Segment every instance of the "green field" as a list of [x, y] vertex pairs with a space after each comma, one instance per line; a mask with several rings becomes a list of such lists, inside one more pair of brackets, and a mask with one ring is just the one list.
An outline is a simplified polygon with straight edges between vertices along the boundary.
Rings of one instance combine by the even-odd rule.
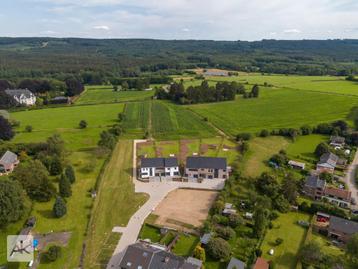
[[77, 105], [90, 104], [97, 104], [112, 103], [121, 102], [134, 101], [151, 99], [155, 91], [137, 91], [133, 90], [125, 91], [114, 91], [112, 86], [87, 86], [85, 92], [77, 99], [76, 103]]
[[207, 117], [210, 122], [228, 134], [235, 135], [239, 132], [257, 132], [263, 129], [291, 128], [297, 128], [305, 124], [314, 125], [323, 122], [327, 122], [340, 119], [346, 119], [352, 107], [358, 104], [358, 98], [345, 96], [305, 91], [286, 89], [278, 89], [266, 88], [261, 90], [259, 98], [245, 99], [238, 97], [235, 101], [187, 106], [189, 108], [199, 114], [203, 117]]
[[125, 121], [124, 119], [123, 127], [127, 130], [140, 130], [147, 129], [148, 127], [149, 119], [149, 115], [151, 106], [151, 102], [134, 102], [132, 103], [127, 103], [124, 110], [125, 116]]
[[[297, 260], [296, 256], [303, 242], [304, 242], [307, 229], [302, 227], [297, 224], [297, 221], [301, 220], [309, 222], [311, 217], [311, 216], [303, 213], [293, 212], [288, 212], [290, 213], [280, 215], [279, 218], [273, 221], [273, 229], [268, 230], [261, 247], [262, 252], [265, 259], [274, 261], [276, 266], [275, 268], [286, 269], [296, 269]], [[283, 239], [283, 243], [277, 246], [275, 242], [277, 238]], [[268, 253], [270, 249], [274, 249], [274, 255], [272, 256]]]
[[[134, 185], [131, 177], [132, 161], [132, 141], [120, 141], [113, 152], [112, 157], [105, 170], [101, 180], [100, 190], [95, 201], [89, 232], [87, 243], [87, 251], [85, 268], [102, 268], [110, 258], [114, 249], [107, 246], [108, 239], [114, 235], [111, 232], [114, 226], [126, 226], [130, 218], [147, 199], [146, 194], [134, 194]], [[122, 206], [126, 204], [128, 206]], [[115, 214], [113, 210], [115, 208]]]
[[[16, 130], [17, 134], [12, 142], [40, 142], [56, 133], [60, 134], [66, 143], [66, 149], [75, 150], [92, 147], [96, 145], [101, 131], [116, 123], [118, 113], [122, 112], [125, 104], [110, 104], [108, 105], [101, 105], [79, 106], [53, 108], [16, 112], [11, 114], [11, 118], [20, 122], [20, 127]], [[89, 126], [85, 129], [79, 129], [78, 125], [81, 120], [86, 120]], [[30, 125], [34, 128], [31, 133], [25, 132], [25, 126]]]

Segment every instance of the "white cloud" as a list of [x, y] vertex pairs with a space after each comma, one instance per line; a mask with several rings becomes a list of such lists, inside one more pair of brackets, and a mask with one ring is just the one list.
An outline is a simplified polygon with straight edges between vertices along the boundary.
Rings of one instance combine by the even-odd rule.
[[283, 31], [283, 33], [290, 34], [296, 34], [301, 33], [301, 30], [297, 29], [287, 29]]
[[185, 32], [190, 32], [190, 29], [188, 28], [183, 28], [182, 31]]
[[98, 26], [94, 26], [93, 29], [97, 30], [101, 30], [108, 31], [110, 30], [110, 27], [106, 25], [96, 25]]

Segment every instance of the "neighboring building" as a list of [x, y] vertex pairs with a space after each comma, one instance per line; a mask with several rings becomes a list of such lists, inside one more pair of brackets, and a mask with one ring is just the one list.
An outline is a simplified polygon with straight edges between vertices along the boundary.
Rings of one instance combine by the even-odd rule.
[[295, 169], [302, 170], [306, 169], [305, 168], [305, 163], [299, 162], [292, 160], [291, 159], [288, 163], [289, 166]]
[[226, 158], [208, 157], [196, 157], [187, 157], [186, 162], [185, 175], [189, 180], [198, 181], [205, 179], [227, 179], [229, 175]]
[[246, 266], [245, 263], [233, 257], [232, 257], [230, 261], [228, 267], [227, 265], [227, 269], [245, 269]]
[[257, 258], [256, 262], [253, 268], [254, 269], [269, 269], [269, 263], [264, 259], [260, 257], [258, 258]]
[[9, 90], [5, 90], [5, 93], [15, 99], [16, 102], [22, 105], [31, 106], [31, 105], [35, 105], [36, 101], [36, 97], [32, 92], [27, 89], [17, 89], [11, 90], [7, 89]]
[[326, 235], [330, 238], [342, 243], [346, 244], [354, 234], [358, 233], [358, 223], [345, 219], [333, 216], [318, 212], [315, 222], [313, 224], [313, 228], [315, 232]]
[[211, 239], [212, 235], [211, 233], [207, 233], [203, 235], [200, 239], [200, 243], [204, 245], [207, 245]]
[[59, 96], [52, 98], [50, 101], [51, 104], [69, 104], [70, 102], [70, 98], [65, 96]]
[[196, 259], [192, 258], [185, 259], [185, 258], [177, 256], [162, 249], [161, 247], [141, 241], [139, 241], [136, 243], [131, 245], [127, 248], [123, 257], [119, 265], [120, 269], [181, 269], [200, 269], [202, 264], [201, 262]]
[[303, 192], [312, 199], [316, 200], [320, 200], [324, 194], [325, 193], [323, 193], [326, 186], [326, 182], [325, 181], [320, 179], [318, 175], [311, 175], [306, 178], [305, 184], [303, 188]]
[[345, 143], [345, 139], [344, 137], [336, 136], [331, 136], [330, 139], [330, 145], [334, 147], [338, 147], [340, 148], [344, 147]]
[[339, 157], [332, 153], [325, 153], [320, 157], [320, 161], [317, 164], [316, 170], [320, 173], [324, 172], [333, 173], [339, 159]]
[[341, 189], [330, 187], [325, 187], [324, 191], [324, 195], [323, 198], [327, 199], [329, 202], [339, 206], [343, 208], [349, 208], [351, 203], [351, 192], [343, 189]]
[[229, 72], [224, 70], [220, 70], [210, 69], [212, 70], [207, 70], [202, 74], [205, 76], [220, 76], [225, 77], [229, 76]]
[[233, 205], [229, 203], [227, 203], [226, 202], [225, 207], [222, 212], [223, 215], [228, 216], [232, 215], [237, 213], [237, 210], [233, 208]]
[[150, 180], [148, 181], [159, 180], [171, 180], [176, 178], [180, 178], [178, 162], [177, 158], [173, 157], [168, 158], [141, 158], [140, 174], [140, 178], [144, 180]]
[[0, 162], [0, 174], [3, 173], [11, 173], [14, 169], [19, 163], [19, 162], [18, 158], [16, 154], [10, 151], [6, 151], [6, 153], [1, 157]]

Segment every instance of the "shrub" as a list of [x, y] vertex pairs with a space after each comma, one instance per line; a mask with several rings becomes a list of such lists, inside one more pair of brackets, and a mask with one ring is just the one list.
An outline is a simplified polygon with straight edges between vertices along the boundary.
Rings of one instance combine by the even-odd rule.
[[239, 141], [247, 141], [251, 139], [252, 137], [253, 136], [249, 133], [240, 133], [236, 135], [236, 140]]
[[61, 247], [54, 245], [56, 246], [50, 246], [47, 252], [43, 253], [41, 257], [41, 261], [45, 263], [53, 262], [57, 260], [57, 259], [61, 257]]
[[205, 249], [203, 248], [199, 245], [198, 244], [194, 250], [193, 255], [193, 257], [202, 261], [205, 262], [206, 258], [206, 256]]
[[261, 137], [267, 137], [271, 134], [270, 133], [267, 129], [263, 129], [263, 131], [262, 129], [259, 135]]
[[30, 132], [28, 133], [32, 132], [33, 128], [31, 125], [27, 125], [25, 128], [26, 132]]
[[220, 226], [216, 228], [216, 232], [218, 235], [220, 237], [226, 240], [229, 240], [233, 238], [233, 236], [234, 238], [236, 234], [235, 232], [232, 228], [228, 227], [220, 227]]
[[85, 129], [88, 125], [88, 124], [85, 120], [81, 120], [79, 123], [79, 128], [81, 129]]
[[277, 238], [275, 241], [275, 242], [277, 246], [282, 244], [284, 240], [281, 238]]
[[53, 213], [56, 218], [60, 218], [66, 214], [67, 213], [67, 209], [66, 204], [63, 198], [59, 196], [57, 196], [53, 208]]
[[243, 218], [239, 215], [235, 214], [233, 214], [229, 216], [229, 224], [232, 228], [236, 228], [238, 226], [243, 224], [244, 222]]
[[226, 260], [230, 257], [231, 251], [230, 246], [228, 243], [228, 242], [221, 238], [212, 238], [209, 242], [207, 246], [207, 250], [210, 256], [218, 260]]

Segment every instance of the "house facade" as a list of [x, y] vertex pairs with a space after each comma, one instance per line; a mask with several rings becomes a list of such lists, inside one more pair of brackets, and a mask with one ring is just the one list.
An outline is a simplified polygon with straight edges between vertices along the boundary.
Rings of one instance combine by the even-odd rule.
[[226, 158], [206, 157], [201, 157], [193, 156], [191, 157], [187, 157], [186, 161], [185, 176], [188, 180], [193, 181], [200, 181], [204, 179], [227, 179], [229, 176], [229, 170], [227, 164]]
[[341, 148], [343, 148], [345, 144], [345, 139], [344, 137], [336, 136], [331, 136], [330, 139], [330, 145], [334, 147]]
[[317, 172], [322, 173], [324, 172], [333, 173], [338, 161], [339, 161], [339, 157], [332, 153], [325, 153], [320, 157], [320, 161], [317, 163], [316, 170]]
[[329, 202], [343, 208], [349, 208], [351, 203], [351, 192], [347, 190], [330, 187], [326, 187], [324, 190], [324, 194], [323, 198], [327, 200]]
[[326, 186], [326, 182], [325, 181], [320, 179], [318, 175], [311, 175], [307, 177], [303, 189], [304, 194], [314, 200], [319, 200], [323, 197], [324, 193], [324, 190]]
[[191, 257], [187, 258], [180, 257], [166, 251], [165, 246], [161, 246], [142, 241], [138, 241], [138, 242], [129, 246], [128, 247], [125, 252], [124, 255], [119, 264], [120, 269], [183, 269], [200, 269], [202, 265], [201, 261]]
[[172, 157], [168, 158], [142, 158], [140, 168], [140, 177], [142, 180], [151, 181], [172, 180], [180, 177], [179, 167], [177, 158]]
[[32, 92], [27, 89], [15, 89], [11, 90], [7, 89], [9, 90], [5, 90], [5, 93], [13, 98], [18, 104], [22, 105], [31, 106], [36, 104], [36, 97]]
[[16, 154], [10, 151], [6, 151], [4, 155], [1, 157], [0, 162], [0, 174], [5, 173], [3, 174], [11, 173], [14, 169], [19, 163], [19, 162], [18, 158]]

